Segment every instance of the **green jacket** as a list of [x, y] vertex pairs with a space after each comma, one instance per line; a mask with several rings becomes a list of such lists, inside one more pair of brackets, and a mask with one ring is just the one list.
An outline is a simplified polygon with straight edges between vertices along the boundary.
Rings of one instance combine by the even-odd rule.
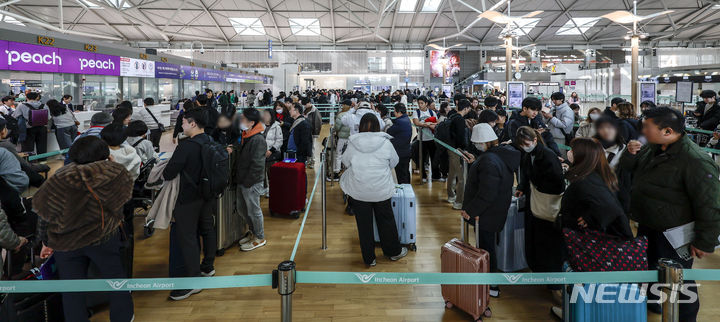
[[695, 240], [692, 245], [705, 252], [713, 252], [720, 234], [720, 172], [715, 162], [685, 135], [679, 141], [669, 146], [666, 151], [660, 153], [661, 145], [647, 144], [634, 156], [626, 150], [621, 156], [620, 167], [633, 173], [633, 179], [631, 197], [631, 219], [656, 231], [661, 231], [695, 221]]
[[348, 112], [346, 111], [344, 112], [340, 112], [340, 113], [336, 115], [334, 128], [337, 134], [338, 138], [344, 139], [348, 139], [350, 135], [350, 127], [344, 125], [342, 121], [342, 117]]

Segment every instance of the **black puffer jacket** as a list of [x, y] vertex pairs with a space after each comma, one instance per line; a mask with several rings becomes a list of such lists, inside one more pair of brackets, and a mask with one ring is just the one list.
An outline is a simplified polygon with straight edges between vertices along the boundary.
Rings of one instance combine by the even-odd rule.
[[469, 171], [465, 188], [465, 198], [463, 202], [463, 210], [473, 217], [479, 217], [479, 224], [483, 231], [500, 232], [505, 224], [512, 197], [512, 189], [514, 182], [514, 174], [517, 170], [520, 163], [520, 152], [511, 145], [496, 146], [480, 155], [472, 165]]
[[716, 101], [712, 106], [708, 107], [704, 102], [699, 102], [697, 105], [696, 113], [702, 115], [698, 117], [698, 127], [705, 130], [715, 130], [717, 126], [720, 122], [720, 106]]
[[525, 126], [529, 126], [535, 130], [543, 128], [546, 129], [541, 135], [547, 146], [552, 151], [557, 155], [561, 155], [559, 149], [545, 123], [543, 121], [542, 116], [539, 112], [534, 119], [530, 120], [526, 116], [522, 116], [519, 112], [515, 111], [511, 115], [510, 119], [505, 126], [506, 131], [505, 132], [506, 137], [501, 139], [501, 143], [511, 139], [514, 144], [515, 135], [520, 127]]
[[[522, 158], [520, 168], [520, 179], [518, 189], [526, 194], [530, 192], [530, 182], [536, 187], [538, 191], [548, 194], [558, 195], [564, 192], [565, 183], [561, 164], [556, 154], [551, 150], [539, 143], [534, 150], [529, 153], [522, 153]], [[534, 162], [531, 158], [534, 157]]]
[[611, 191], [602, 179], [597, 173], [594, 172], [586, 177], [570, 184], [563, 195], [560, 212], [562, 220], [562, 227], [576, 230], [580, 228], [577, 223], [578, 218], [582, 217], [587, 224], [589, 229], [600, 231], [608, 234], [626, 239], [634, 238], [629, 225], [629, 221], [615, 193]]

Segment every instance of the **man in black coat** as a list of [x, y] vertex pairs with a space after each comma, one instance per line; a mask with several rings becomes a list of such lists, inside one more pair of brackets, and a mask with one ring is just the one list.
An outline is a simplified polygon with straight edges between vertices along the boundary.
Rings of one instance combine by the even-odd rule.
[[302, 113], [304, 107], [298, 103], [295, 103], [289, 111], [291, 116], [294, 121], [290, 129], [287, 150], [290, 153], [294, 153], [298, 162], [306, 162], [312, 155], [312, 145], [313, 143], [312, 128], [310, 124], [305, 118]]
[[[464, 188], [465, 184], [462, 173], [463, 173], [462, 160], [458, 155], [452, 152], [448, 151], [447, 155], [448, 163], [447, 191], [448, 197], [448, 201], [453, 203], [453, 209], [460, 210], [462, 206], [464, 195]], [[449, 125], [450, 139], [447, 143], [456, 149], [466, 150], [468, 143], [468, 129], [464, 117], [470, 110], [471, 103], [466, 99], [458, 100], [457, 109], [457, 113], [453, 113], [449, 118], [450, 123]]]
[[700, 97], [703, 98], [703, 102], [699, 102], [694, 113], [698, 120], [697, 127], [702, 129], [711, 131], [715, 130], [720, 122], [720, 106], [717, 102], [717, 93], [711, 90], [705, 90], [701, 92]]
[[501, 138], [501, 143], [510, 140], [515, 144], [515, 135], [520, 127], [525, 126], [529, 126], [541, 133], [541, 135], [547, 146], [549, 148], [559, 156], [561, 155], [558, 147], [553, 138], [552, 134], [547, 130], [547, 126], [544, 122], [539, 112], [542, 108], [542, 104], [540, 100], [534, 97], [528, 97], [523, 100], [522, 105], [522, 109], [519, 113], [514, 111], [510, 118], [510, 119], [505, 126], [506, 130], [505, 133], [507, 137]]

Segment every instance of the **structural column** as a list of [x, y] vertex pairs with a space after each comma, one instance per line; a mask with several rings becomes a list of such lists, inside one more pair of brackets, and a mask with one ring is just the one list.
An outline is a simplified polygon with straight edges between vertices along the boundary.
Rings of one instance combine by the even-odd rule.
[[639, 36], [635, 35], [631, 39], [631, 48], [632, 52], [631, 67], [631, 84], [632, 102], [635, 106], [637, 112], [639, 112], [638, 91], [637, 81], [638, 79], [638, 74], [639, 56], [638, 58], [639, 50]]
[[512, 81], [511, 71], [512, 67], [512, 38], [511, 36], [507, 36], [505, 37], [506, 61], [506, 73], [506, 77], [505, 77], [507, 82]]

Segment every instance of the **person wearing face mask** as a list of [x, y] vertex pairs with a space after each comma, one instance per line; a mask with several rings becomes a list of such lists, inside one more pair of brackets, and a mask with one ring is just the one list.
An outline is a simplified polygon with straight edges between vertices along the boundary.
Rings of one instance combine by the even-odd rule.
[[[525, 248], [526, 260], [530, 269], [534, 272], [560, 272], [562, 268], [562, 249], [563, 245], [562, 234], [554, 228], [554, 218], [558, 214], [550, 212], [559, 210], [559, 197], [565, 191], [565, 184], [562, 166], [556, 154], [544, 144], [544, 140], [538, 132], [530, 127], [525, 126], [518, 129], [514, 145], [523, 151], [519, 173], [519, 182], [516, 193], [517, 198], [525, 195]], [[560, 285], [552, 285], [547, 287], [554, 291], [556, 297], [561, 298], [559, 293]], [[532, 212], [542, 210], [543, 214], [536, 214]], [[538, 207], [533, 207], [534, 202]], [[540, 215], [544, 218], [535, 217]]]
[[591, 108], [588, 113], [588, 117], [580, 123], [579, 127], [575, 135], [576, 138], [583, 137], [593, 137], [595, 134], [595, 127], [593, 122], [600, 118], [602, 111], [598, 108]]
[[515, 143], [516, 134], [519, 128], [523, 126], [528, 126], [540, 133], [545, 144], [548, 147], [559, 156], [561, 153], [551, 134], [540, 113], [542, 107], [542, 103], [538, 98], [532, 97], [527, 97], [522, 102], [522, 109], [520, 112], [514, 111], [507, 123], [506, 137], [501, 140], [503, 142], [510, 140]]
[[238, 154], [234, 160], [233, 168], [235, 171], [234, 180], [238, 187], [236, 208], [250, 226], [250, 233], [240, 240], [240, 249], [244, 251], [251, 251], [266, 244], [262, 210], [260, 206], [260, 196], [263, 192], [267, 145], [263, 132], [265, 127], [260, 120], [260, 112], [254, 108], [248, 108], [243, 111], [240, 121], [241, 137], [234, 146], [233, 151]]
[[[510, 145], [499, 146], [497, 136], [489, 124], [481, 123], [473, 127], [471, 139], [472, 144], [480, 153], [476, 159], [469, 153], [467, 161], [472, 163], [468, 171], [467, 179], [462, 206], [461, 216], [471, 224], [475, 224], [475, 218], [479, 216], [479, 226], [475, 228], [480, 230], [478, 244], [481, 249], [487, 250], [490, 256], [490, 272], [497, 272], [497, 264], [495, 236], [504, 227], [512, 197], [512, 190], [516, 172], [520, 163], [520, 152], [514, 147]], [[490, 295], [494, 297], [499, 296], [500, 291], [497, 286], [490, 286]]]
[[626, 150], [626, 144], [623, 138], [619, 135], [619, 131], [617, 121], [606, 117], [600, 117], [595, 123], [597, 133], [594, 138], [598, 140], [602, 146], [605, 152], [605, 156], [610, 167], [614, 172], [618, 180], [618, 186], [617, 195], [623, 208], [626, 213], [630, 213], [630, 191], [632, 182], [632, 178], [631, 174], [618, 166], [620, 160], [620, 156]]
[[698, 128], [711, 131], [715, 129], [720, 123], [720, 106], [717, 101], [717, 94], [711, 90], [705, 90], [701, 92], [700, 96], [704, 101], [697, 103], [697, 108], [694, 113], [698, 120], [697, 124]]
[[290, 116], [293, 121], [290, 127], [286, 147], [289, 157], [297, 159], [297, 162], [306, 162], [312, 152], [312, 146], [313, 142], [312, 133], [312, 129], [309, 123], [302, 114], [303, 106], [296, 102], [290, 109]]

